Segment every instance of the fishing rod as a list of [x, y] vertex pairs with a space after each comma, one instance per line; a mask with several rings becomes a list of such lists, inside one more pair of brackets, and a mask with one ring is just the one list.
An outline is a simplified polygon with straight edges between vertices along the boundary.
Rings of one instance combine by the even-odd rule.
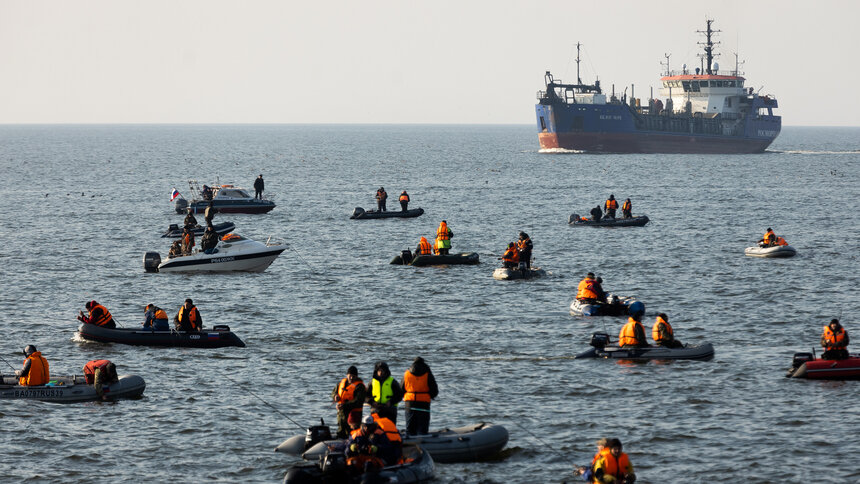
[[13, 371], [17, 371], [15, 367], [4, 358], [2, 357], [0, 357], [0, 361], [1, 360], [7, 364]]
[[[243, 390], [246, 391], [258, 399], [266, 405], [274, 410], [289, 421], [302, 430], [306, 430], [306, 427], [299, 424], [282, 412], [249, 389], [247, 386], [243, 386]], [[241, 387], [241, 385], [230, 377], [224, 372], [224, 376], [238, 387]]]
[[301, 256], [301, 254], [290, 245], [289, 244], [289, 249], [293, 251], [301, 260], [315, 272], [318, 272], [316, 267], [312, 265], [306, 260]]

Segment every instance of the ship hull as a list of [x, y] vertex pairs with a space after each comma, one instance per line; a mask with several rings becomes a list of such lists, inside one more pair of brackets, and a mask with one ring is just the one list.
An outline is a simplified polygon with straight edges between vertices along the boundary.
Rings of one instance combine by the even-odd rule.
[[684, 154], [736, 154], [763, 153], [772, 142], [772, 139], [748, 139], [729, 137], [715, 137], [646, 132], [621, 133], [581, 133], [539, 133], [540, 149], [560, 149], [604, 153], [647, 153]]

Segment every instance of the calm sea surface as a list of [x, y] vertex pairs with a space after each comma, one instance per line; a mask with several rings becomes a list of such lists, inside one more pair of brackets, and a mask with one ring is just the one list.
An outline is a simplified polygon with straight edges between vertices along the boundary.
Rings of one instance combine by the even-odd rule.
[[[558, 482], [571, 478], [572, 464], [589, 462], [597, 437], [620, 437], [642, 482], [858, 482], [858, 382], [795, 381], [782, 377], [794, 353], [816, 347], [823, 324], [837, 316], [860, 342], [858, 319], [860, 128], [786, 128], [766, 155], [542, 155], [532, 126], [6, 126], [0, 127], [0, 211], [5, 228], [0, 251], [4, 337], [0, 354], [18, 369], [23, 345], [36, 344], [50, 362], [53, 374], [79, 372], [88, 359], [111, 358], [121, 372], [143, 375], [148, 387], [142, 400], [68, 405], [0, 400], [0, 477], [7, 481], [278, 481], [295, 459], [272, 451], [285, 438], [303, 431], [261, 400], [304, 426], [323, 418], [336, 422], [328, 393], [353, 363], [368, 380], [375, 360], [387, 360], [398, 379], [416, 356], [425, 357], [440, 384], [430, 428], [489, 421], [506, 426], [512, 435], [504, 456], [493, 462], [437, 465], [438, 482]], [[145, 274], [141, 262], [145, 250], [167, 251], [169, 241], [158, 236], [171, 223], [182, 223], [168, 199], [172, 187], [187, 195], [187, 179], [250, 186], [260, 172], [279, 207], [269, 214], [217, 216], [237, 223], [237, 232], [262, 241], [274, 234], [292, 246], [263, 274], [199, 275]], [[578, 281], [590, 270], [603, 276], [605, 289], [646, 302], [648, 334], [656, 312], [666, 312], [682, 342], [713, 342], [717, 352], [714, 361], [635, 364], [573, 359], [597, 329], [617, 335], [622, 318], [575, 318], [567, 312]], [[149, 301], [174, 312], [186, 297], [193, 298], [207, 324], [228, 324], [249, 346], [214, 350], [149, 348], [79, 342], [74, 339], [75, 315], [90, 298], [105, 304], [124, 327], [137, 326]], [[387, 265], [392, 256], [432, 234], [442, 218], [454, 231], [453, 249], [479, 252], [481, 265], [426, 269]], [[536, 264], [550, 271], [548, 277], [530, 282], [497, 282], [490, 276], [504, 247], [521, 229], [532, 235]], [[566, 223], [571, 212], [585, 214], [611, 193], [653, 219], [645, 228], [611, 229], [571, 228]], [[404, 188], [426, 213], [418, 219], [354, 221], [348, 218], [354, 207], [372, 208], [374, 191], [382, 184], [393, 201]], [[799, 251], [787, 261], [746, 258], [742, 252], [770, 226]]]

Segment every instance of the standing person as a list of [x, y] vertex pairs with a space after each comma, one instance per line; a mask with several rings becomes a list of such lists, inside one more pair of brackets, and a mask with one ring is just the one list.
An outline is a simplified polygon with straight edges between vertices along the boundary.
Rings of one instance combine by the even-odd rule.
[[821, 344], [825, 351], [821, 354], [821, 359], [830, 360], [839, 360], [848, 358], [847, 346], [849, 343], [849, 337], [847, 332], [841, 325], [837, 319], [832, 319], [828, 325], [824, 327], [821, 339]]
[[47, 361], [37, 349], [34, 345], [28, 345], [23, 350], [25, 359], [21, 370], [16, 370], [15, 374], [19, 378], [18, 384], [22, 386], [30, 386], [43, 385], [49, 382], [49, 365]]
[[644, 305], [640, 302], [635, 302], [630, 305], [629, 310], [630, 314], [628, 322], [621, 330], [619, 334], [619, 346], [629, 348], [640, 348], [649, 346], [647, 342], [644, 330], [641, 321], [644, 311]]
[[336, 402], [338, 427], [337, 436], [338, 439], [343, 439], [349, 436], [350, 429], [349, 420], [360, 422], [361, 420], [366, 393], [366, 388], [362, 381], [358, 376], [358, 372], [356, 366], [349, 366], [346, 377], [341, 380], [331, 393], [332, 400]]
[[620, 439], [610, 439], [608, 446], [610, 451], [601, 454], [594, 467], [594, 482], [600, 484], [630, 484], [635, 482], [636, 478], [633, 467], [626, 453], [622, 452], [622, 445]]
[[383, 361], [379, 361], [375, 365], [373, 378], [371, 382], [371, 390], [365, 398], [373, 411], [381, 416], [389, 419], [396, 424], [398, 403], [403, 399], [404, 393], [399, 383], [392, 377], [387, 363]]
[[410, 200], [409, 195], [408, 195], [406, 190], [403, 190], [399, 198], [399, 203], [400, 201], [401, 208], [404, 212], [408, 210], [408, 204]]
[[210, 200], [204, 212], [204, 217], [207, 225], [212, 225], [212, 221], [214, 217], [218, 210], [214, 207], [214, 201]]
[[407, 435], [429, 434], [430, 411], [431, 400], [438, 396], [438, 386], [430, 368], [421, 357], [417, 357], [410, 368], [404, 374], [403, 383], [406, 425]]
[[193, 214], [193, 208], [187, 208], [187, 214], [183, 222], [184, 228], [191, 228], [195, 227], [199, 224]]
[[263, 200], [264, 182], [262, 174], [260, 174], [255, 180], [253, 185], [255, 190], [255, 199]]
[[189, 332], [198, 332], [203, 329], [202, 318], [197, 308], [193, 303], [192, 299], [188, 298], [180, 308], [174, 319], [174, 324], [177, 330]]
[[219, 241], [219, 237], [214, 228], [210, 223], [206, 229], [201, 240], [201, 250], [206, 254], [212, 254]]
[[652, 337], [656, 345], [671, 348], [680, 348], [684, 345], [679, 341], [675, 339], [673, 329], [668, 321], [668, 316], [664, 313], [659, 313], [656, 318], [655, 324], [652, 328]]
[[212, 189], [208, 186], [204, 184], [202, 188], [201, 195], [202, 199], [205, 200], [212, 200], [213, 196], [213, 194]]
[[164, 310], [150, 303], [145, 307], [145, 320], [142, 326], [144, 330], [163, 331], [167, 331], [170, 329], [167, 314]]
[[622, 205], [621, 209], [623, 218], [632, 218], [632, 204], [629, 197], [628, 197]]
[[86, 317], [80, 310], [77, 319], [82, 322], [88, 324], [92, 324], [111, 329], [116, 328], [116, 324], [112, 317], [111, 313], [103, 306], [94, 300], [90, 300], [85, 306], [89, 314]]
[[531, 256], [532, 256], [533, 244], [526, 232], [519, 232], [519, 237], [517, 245], [519, 253], [519, 264], [520, 268], [530, 268]]
[[193, 231], [190, 227], [186, 226], [183, 230], [182, 243], [182, 255], [184, 256], [191, 255], [195, 244], [195, 239]]
[[612, 193], [607, 201], [606, 199], [604, 210], [607, 218], [611, 218], [614, 219], [616, 214], [616, 210], [618, 209], [618, 204]]
[[387, 194], [384, 189], [384, 187], [380, 187], [377, 191], [375, 196], [377, 203], [377, 211], [387, 211], [386, 206]]
[[449, 229], [445, 220], [443, 220], [437, 229], [435, 247], [439, 255], [447, 255], [451, 247], [450, 239], [453, 237], [453, 232]]

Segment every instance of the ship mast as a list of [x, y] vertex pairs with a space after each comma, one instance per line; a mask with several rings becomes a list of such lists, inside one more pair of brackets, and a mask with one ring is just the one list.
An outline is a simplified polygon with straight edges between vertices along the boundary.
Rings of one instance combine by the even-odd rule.
[[578, 41], [576, 45], [577, 49], [577, 55], [576, 59], [577, 69], [577, 84], [582, 84], [582, 82], [580, 76], [580, 47], [581, 45]]
[[713, 74], [712, 69], [713, 58], [720, 54], [713, 55], [713, 47], [721, 42], [712, 42], [712, 35], [722, 31], [716, 30], [712, 30], [711, 25], [713, 21], [712, 19], [706, 19], [707, 24], [706, 27], [706, 31], [696, 31], [706, 35], [706, 42], [698, 42], [699, 45], [703, 45], [705, 53], [704, 55], [699, 55], [704, 61], [706, 57], [707, 63], [702, 67], [704, 72], [709, 75]]

